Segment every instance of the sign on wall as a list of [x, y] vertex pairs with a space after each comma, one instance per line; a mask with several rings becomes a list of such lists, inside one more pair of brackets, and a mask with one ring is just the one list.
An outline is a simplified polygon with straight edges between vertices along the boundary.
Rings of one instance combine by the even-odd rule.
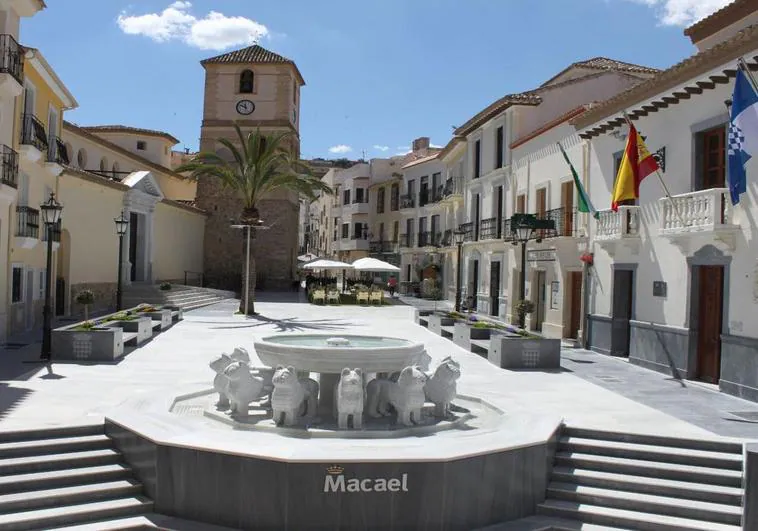
[[653, 296], [658, 297], [667, 297], [667, 283], [663, 281], [653, 281]]
[[551, 281], [551, 301], [550, 310], [558, 310], [560, 307], [560, 281]]
[[556, 249], [541, 249], [539, 250], [527, 250], [527, 260], [531, 262], [546, 261], [556, 261]]

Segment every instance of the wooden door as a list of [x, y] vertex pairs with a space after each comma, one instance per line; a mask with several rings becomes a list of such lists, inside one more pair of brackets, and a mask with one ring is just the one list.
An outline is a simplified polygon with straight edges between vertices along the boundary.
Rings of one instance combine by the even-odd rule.
[[726, 162], [725, 149], [725, 126], [720, 127], [707, 131], [702, 134], [702, 165], [703, 171], [700, 189], [703, 190], [715, 188], [721, 188], [725, 186], [725, 166]]
[[582, 308], [582, 272], [569, 272], [568, 279], [570, 298], [570, 312], [568, 338], [578, 339], [578, 332], [581, 328]]
[[542, 331], [542, 326], [545, 320], [546, 306], [546, 275], [545, 271], [537, 271], [536, 278], [536, 307], [534, 315], [535, 319], [533, 329], [540, 332]]
[[630, 270], [615, 270], [613, 278], [612, 308], [611, 325], [611, 355], [618, 356], [629, 356], [630, 330], [630, 326], [629, 322], [632, 316], [632, 306], [634, 286], [633, 287], [634, 273]]
[[721, 349], [721, 336], [723, 321], [723, 312], [724, 270], [723, 266], [699, 266], [697, 274], [698, 296], [697, 341], [697, 378], [712, 383], [718, 383], [720, 375]]
[[500, 261], [493, 261], [490, 265], [490, 314], [493, 316], [499, 316], [499, 303], [500, 281], [501, 264]]
[[[547, 188], [541, 188], [536, 191], [536, 214], [538, 219], [545, 219], [547, 207]], [[538, 237], [543, 239], [546, 235], [546, 232], [543, 228], [538, 231]]]
[[517, 196], [517, 200], [516, 213], [520, 213], [521, 214], [526, 213], [526, 196], [523, 194], [521, 194]]
[[574, 185], [573, 181], [562, 183], [561, 190], [563, 214], [562, 218], [562, 227], [559, 228], [559, 235], [564, 236], [573, 236], [574, 224]]

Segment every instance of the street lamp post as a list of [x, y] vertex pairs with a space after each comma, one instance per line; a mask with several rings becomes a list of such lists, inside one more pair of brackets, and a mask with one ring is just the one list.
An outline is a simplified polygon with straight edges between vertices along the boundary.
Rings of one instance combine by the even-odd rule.
[[[526, 248], [529, 240], [535, 239], [538, 244], [543, 238], [539, 235], [535, 238], [535, 233], [537, 229], [546, 230], [554, 230], [555, 226], [554, 220], [548, 220], [538, 219], [536, 215], [532, 214], [514, 214], [511, 218], [511, 236], [513, 239], [513, 245], [521, 244], [521, 264], [519, 294], [519, 302], [525, 299], [526, 293]], [[525, 314], [519, 311], [519, 327], [523, 329], [525, 326]]]
[[122, 308], [122, 298], [123, 274], [122, 270], [123, 258], [123, 238], [129, 226], [129, 221], [125, 216], [124, 212], [122, 211], [119, 217], [114, 219], [119, 240], [118, 265], [118, 273], [116, 299], [116, 308], [119, 312]]
[[52, 269], [53, 237], [53, 229], [61, 218], [62, 206], [55, 198], [55, 194], [51, 193], [48, 201], [40, 205], [40, 209], [46, 233], [47, 242], [46, 274], [44, 308], [43, 306], [43, 337], [41, 353], [41, 359], [49, 362], [51, 359], [51, 353], [52, 313], [51, 302]]
[[460, 313], [461, 309], [462, 269], [462, 246], [465, 239], [465, 231], [461, 230], [457, 230], [453, 232], [457, 250], [457, 258], [456, 281], [455, 306], [455, 311]]

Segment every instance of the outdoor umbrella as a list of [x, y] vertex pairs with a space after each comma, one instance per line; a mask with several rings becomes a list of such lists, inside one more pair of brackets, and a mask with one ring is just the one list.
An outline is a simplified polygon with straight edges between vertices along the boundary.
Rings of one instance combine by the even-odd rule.
[[345, 263], [340, 261], [324, 259], [320, 259], [306, 264], [302, 266], [303, 269], [314, 270], [322, 270], [345, 269], [353, 269], [353, 265]]
[[312, 253], [309, 252], [305, 254], [297, 257], [298, 261], [303, 262], [311, 262], [320, 258], [316, 255]]
[[387, 262], [374, 258], [366, 257], [354, 261], [351, 267], [356, 271], [371, 272], [399, 272], [400, 268]]

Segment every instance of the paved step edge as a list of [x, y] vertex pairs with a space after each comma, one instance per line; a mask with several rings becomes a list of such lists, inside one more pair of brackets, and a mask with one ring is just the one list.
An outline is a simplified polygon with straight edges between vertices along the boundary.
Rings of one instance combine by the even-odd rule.
[[743, 454], [743, 444], [735, 441], [711, 439], [692, 439], [669, 436], [626, 433], [600, 430], [570, 426], [564, 426], [562, 430], [562, 436], [567, 436], [601, 440], [644, 444], [701, 450], [740, 454]]
[[57, 453], [62, 453], [70, 451], [83, 450], [103, 449], [112, 447], [112, 440], [102, 433], [95, 435], [75, 436], [63, 438], [37, 439], [7, 442], [0, 442], [0, 458], [20, 457], [24, 456]]
[[94, 424], [64, 427], [45, 428], [41, 429], [0, 431], [0, 443], [59, 438], [93, 435], [100, 435], [104, 434], [104, 424]]
[[0, 474], [11, 474], [35, 471], [68, 469], [73, 468], [79, 468], [91, 465], [112, 463], [120, 461], [122, 455], [114, 450], [91, 450], [93, 451], [75, 452], [64, 454], [51, 454], [47, 455], [0, 459]]
[[98, 519], [102, 519], [149, 513], [153, 507], [153, 502], [145, 498], [138, 496], [97, 502], [20, 512], [0, 515], [0, 529], [7, 531], [15, 531], [37, 529], [49, 529], [55, 526], [87, 522], [91, 522]]
[[104, 465], [55, 470], [48, 470], [4, 476], [0, 477], [0, 494], [6, 494], [74, 485], [81, 485], [129, 478], [133, 477], [133, 472], [128, 466], [118, 463]]
[[64, 505], [74, 505], [91, 502], [109, 500], [140, 495], [143, 488], [141, 484], [127, 480], [68, 486], [36, 491], [11, 493], [0, 495], [0, 513], [27, 511]]

